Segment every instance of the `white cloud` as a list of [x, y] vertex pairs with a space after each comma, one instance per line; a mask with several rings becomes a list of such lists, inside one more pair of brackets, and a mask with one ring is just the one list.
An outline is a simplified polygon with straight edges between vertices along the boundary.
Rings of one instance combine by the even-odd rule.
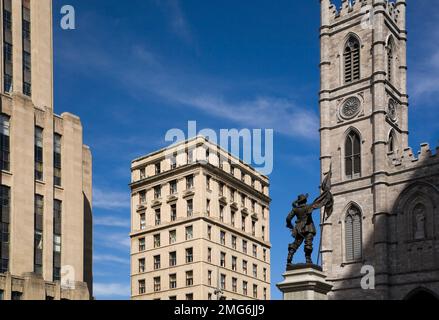
[[106, 262], [120, 264], [125, 264], [129, 265], [130, 263], [129, 256], [128, 256], [125, 258], [113, 255], [99, 254], [95, 254], [93, 257], [94, 262], [101, 262], [105, 263]]
[[121, 192], [105, 190], [98, 188], [93, 188], [93, 206], [96, 208], [111, 210], [124, 209], [130, 209], [130, 199], [129, 192]]
[[179, 0], [156, 0], [156, 4], [162, 7], [165, 11], [165, 13], [168, 17], [171, 29], [180, 39], [189, 44], [193, 43], [193, 37], [190, 28], [189, 24], [183, 11], [181, 7], [181, 4]]
[[95, 244], [110, 248], [118, 248], [124, 250], [124, 251], [130, 248], [130, 238], [128, 233], [123, 233], [103, 232], [95, 232], [94, 239], [95, 237]]
[[93, 287], [94, 295], [98, 298], [100, 297], [98, 296], [109, 297], [124, 297], [129, 298], [131, 294], [131, 291], [130, 286], [122, 283], [94, 283]]
[[96, 217], [93, 219], [94, 225], [99, 226], [118, 227], [124, 228], [130, 226], [130, 222], [129, 219], [125, 219], [109, 216], [104, 216], [100, 217]]

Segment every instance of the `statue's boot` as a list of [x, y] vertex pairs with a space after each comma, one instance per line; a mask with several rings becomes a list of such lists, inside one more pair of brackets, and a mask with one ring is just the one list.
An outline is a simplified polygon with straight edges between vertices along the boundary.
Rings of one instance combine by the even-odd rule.
[[312, 257], [312, 251], [307, 250], [305, 251], [306, 263], [309, 264], [313, 264]]
[[290, 265], [292, 264], [294, 255], [296, 252], [296, 250], [291, 248], [290, 247], [287, 260], [287, 264]]

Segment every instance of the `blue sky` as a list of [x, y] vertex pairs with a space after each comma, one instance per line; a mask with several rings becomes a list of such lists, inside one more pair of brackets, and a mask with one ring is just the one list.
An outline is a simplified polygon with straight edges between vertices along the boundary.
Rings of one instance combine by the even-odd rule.
[[[285, 266], [286, 247], [290, 240], [284, 221], [293, 200], [299, 193], [307, 192], [317, 197], [319, 181], [318, 101], [319, 79], [319, 1], [265, 0], [241, 1], [219, 0], [92, 0], [54, 0], [55, 112], [68, 111], [79, 115], [83, 121], [85, 143], [92, 147], [94, 172], [94, 264], [95, 294], [98, 299], [129, 299], [129, 198], [130, 160], [165, 146], [165, 133], [173, 127], [186, 131], [188, 121], [195, 120], [199, 128], [225, 129], [232, 128], [274, 128], [274, 172], [270, 175], [271, 186], [272, 293], [274, 300], [281, 297], [274, 284], [279, 282]], [[429, 142], [433, 146], [438, 145], [439, 129], [439, 9], [427, 0], [409, 2], [409, 76], [411, 144], [416, 152], [421, 142]], [[61, 5], [72, 4], [76, 10], [77, 30], [64, 31], [59, 26]]]

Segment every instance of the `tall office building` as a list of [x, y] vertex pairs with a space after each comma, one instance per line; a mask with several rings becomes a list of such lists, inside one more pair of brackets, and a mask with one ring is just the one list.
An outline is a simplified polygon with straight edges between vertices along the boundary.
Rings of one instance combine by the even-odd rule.
[[80, 118], [66, 112], [60, 116], [54, 114], [53, 107], [52, 8], [52, 0], [1, 0], [0, 7], [2, 14], [2, 31], [0, 35], [3, 48], [0, 54], [1, 93], [0, 133], [1, 151], [0, 157], [1, 173], [0, 288], [0, 299], [25, 300], [56, 299], [90, 299], [92, 290], [92, 218], [91, 214], [92, 186], [91, 154], [89, 148], [83, 145], [83, 134]]
[[145, 300], [162, 299], [167, 300], [270, 299], [269, 180], [248, 165], [201, 137], [197, 137], [170, 148], [164, 149], [133, 161], [131, 169], [132, 173], [131, 246], [131, 280], [132, 300]]

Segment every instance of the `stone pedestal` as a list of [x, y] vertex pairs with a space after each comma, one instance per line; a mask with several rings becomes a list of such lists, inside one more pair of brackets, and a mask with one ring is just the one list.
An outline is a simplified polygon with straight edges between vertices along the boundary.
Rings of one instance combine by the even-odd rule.
[[307, 264], [301, 265], [294, 265], [288, 268], [288, 269], [284, 275], [284, 281], [276, 285], [283, 294], [283, 300], [328, 300], [328, 294], [333, 287], [326, 280], [326, 276], [322, 271], [321, 267]]

